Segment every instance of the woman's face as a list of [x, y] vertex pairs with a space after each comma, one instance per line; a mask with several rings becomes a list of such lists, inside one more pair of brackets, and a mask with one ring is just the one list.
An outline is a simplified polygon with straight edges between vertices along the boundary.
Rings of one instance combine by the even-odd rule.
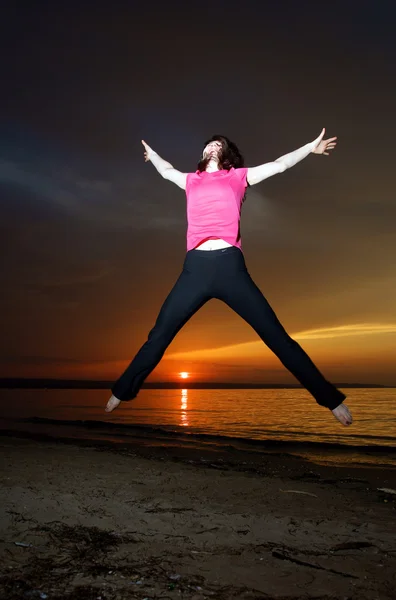
[[220, 152], [222, 148], [222, 145], [220, 141], [212, 141], [206, 145], [203, 151], [203, 158], [217, 159]]

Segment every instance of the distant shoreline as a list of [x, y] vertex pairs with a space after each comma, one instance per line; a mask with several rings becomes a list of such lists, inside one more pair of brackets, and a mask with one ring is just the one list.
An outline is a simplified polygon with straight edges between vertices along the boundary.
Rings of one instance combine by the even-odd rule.
[[[115, 381], [93, 380], [77, 380], [37, 378], [0, 378], [0, 389], [110, 389]], [[143, 384], [142, 389], [302, 389], [301, 385], [295, 384], [233, 383], [193, 382], [184, 380], [179, 382], [155, 382]], [[339, 388], [396, 388], [392, 385], [353, 383], [342, 383], [334, 383]]]

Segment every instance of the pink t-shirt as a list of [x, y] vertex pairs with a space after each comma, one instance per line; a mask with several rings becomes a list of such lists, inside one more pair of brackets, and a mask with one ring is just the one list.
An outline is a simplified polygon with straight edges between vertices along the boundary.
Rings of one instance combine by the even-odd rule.
[[187, 250], [191, 250], [207, 239], [220, 238], [241, 249], [240, 224], [241, 209], [247, 184], [247, 168], [232, 168], [228, 171], [224, 170], [216, 171], [211, 173], [198, 171], [188, 174], [186, 184], [187, 208], [187, 219], [188, 223], [187, 236]]

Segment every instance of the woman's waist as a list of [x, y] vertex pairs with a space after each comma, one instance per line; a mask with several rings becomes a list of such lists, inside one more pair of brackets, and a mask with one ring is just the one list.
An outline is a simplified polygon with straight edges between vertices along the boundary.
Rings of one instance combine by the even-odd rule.
[[245, 268], [245, 262], [241, 249], [233, 245], [229, 245], [222, 248], [213, 249], [209, 251], [196, 248], [189, 250], [186, 255], [183, 267], [192, 272], [194, 271], [209, 274], [213, 270], [224, 273]]
[[215, 250], [222, 249], [233, 246], [234, 245], [221, 238], [212, 237], [206, 239], [195, 246], [194, 250], [211, 251]]
[[231, 246], [235, 246], [241, 249], [241, 240], [239, 228], [234, 228], [233, 230], [229, 230], [219, 227], [195, 229], [189, 228], [187, 232], [187, 250], [198, 249], [205, 251], [210, 250], [223, 249]]

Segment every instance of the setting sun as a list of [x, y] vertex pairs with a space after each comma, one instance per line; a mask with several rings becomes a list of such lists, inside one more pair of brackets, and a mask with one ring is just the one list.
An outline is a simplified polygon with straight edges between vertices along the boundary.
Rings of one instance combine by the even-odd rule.
[[181, 378], [185, 379], [189, 377], [189, 373], [185, 372], [181, 372], [180, 375]]

